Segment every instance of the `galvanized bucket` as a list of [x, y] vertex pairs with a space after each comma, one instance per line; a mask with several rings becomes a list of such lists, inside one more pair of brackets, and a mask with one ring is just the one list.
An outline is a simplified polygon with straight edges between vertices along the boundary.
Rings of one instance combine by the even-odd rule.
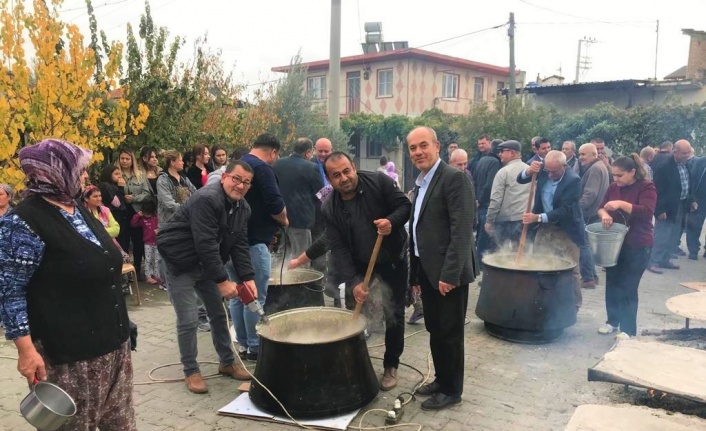
[[589, 247], [594, 257], [595, 265], [603, 267], [612, 267], [616, 265], [625, 236], [628, 232], [628, 228], [625, 224], [614, 223], [606, 230], [600, 222], [590, 224], [586, 226], [586, 231]]

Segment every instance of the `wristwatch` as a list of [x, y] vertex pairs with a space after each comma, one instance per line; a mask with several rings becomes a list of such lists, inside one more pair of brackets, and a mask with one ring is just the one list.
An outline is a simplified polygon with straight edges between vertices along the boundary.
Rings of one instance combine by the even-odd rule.
[[537, 217], [537, 223], [541, 223], [541, 214], [538, 214]]

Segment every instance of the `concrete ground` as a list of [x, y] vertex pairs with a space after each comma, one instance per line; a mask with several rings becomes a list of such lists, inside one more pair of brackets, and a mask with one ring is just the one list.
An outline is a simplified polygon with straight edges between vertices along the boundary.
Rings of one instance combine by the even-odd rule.
[[[464, 402], [460, 406], [437, 412], [422, 412], [419, 399], [407, 405], [402, 422], [420, 423], [424, 430], [563, 430], [578, 405], [630, 403], [706, 416], [705, 406], [669, 397], [659, 401], [650, 398], [642, 391], [613, 384], [587, 382], [587, 372], [614, 343], [612, 336], [599, 335], [596, 330], [605, 320], [604, 287], [584, 291], [584, 307], [579, 311], [577, 324], [567, 330], [557, 342], [544, 345], [525, 345], [511, 343], [488, 336], [474, 312], [479, 289], [473, 283], [469, 305], [470, 322], [466, 327], [466, 362]], [[221, 377], [208, 380], [209, 393], [204, 395], [190, 394], [182, 382], [146, 384], [149, 371], [161, 365], [178, 362], [174, 313], [165, 293], [142, 284], [143, 306], [135, 307], [133, 298], [129, 298], [130, 316], [139, 326], [138, 351], [133, 353], [135, 373], [135, 398], [138, 429], [142, 431], [162, 430], [289, 430], [292, 426], [219, 416], [216, 411], [238, 396], [238, 382]], [[682, 269], [658, 275], [646, 272], [640, 287], [639, 331], [649, 331], [639, 338], [652, 340], [660, 330], [684, 328], [684, 320], [671, 314], [664, 305], [670, 296], [691, 292], [679, 285], [680, 281], [706, 280], [705, 261], [701, 256], [697, 262], [679, 258]], [[27, 392], [27, 384], [16, 370], [16, 360], [0, 360], [0, 430], [30, 430], [18, 411], [19, 402]], [[401, 361], [427, 372], [428, 337], [426, 333], [410, 334], [424, 329], [421, 323], [406, 326], [408, 336]], [[400, 383], [396, 390], [380, 394], [363, 412], [371, 408], [388, 408], [399, 392], [411, 390], [421, 377], [415, 372], [402, 366], [399, 373]], [[208, 333], [199, 333], [200, 361], [214, 361], [216, 356]], [[679, 339], [675, 343], [705, 349], [704, 331], [697, 331], [695, 336]], [[159, 369], [154, 373], [156, 378], [182, 378], [180, 365]], [[0, 343], [0, 356], [16, 357], [14, 345], [4, 339]], [[363, 426], [380, 426], [385, 422], [378, 412], [366, 416]], [[381, 357], [384, 349], [371, 346], [369, 355]], [[380, 344], [382, 336], [374, 333], [368, 345]], [[207, 374], [215, 372], [216, 365], [205, 365], [202, 370]], [[381, 374], [382, 362], [373, 358], [374, 368]], [[705, 322], [692, 321], [692, 328], [704, 328]], [[357, 427], [360, 414], [352, 424]], [[606, 273], [599, 271], [602, 282]]]

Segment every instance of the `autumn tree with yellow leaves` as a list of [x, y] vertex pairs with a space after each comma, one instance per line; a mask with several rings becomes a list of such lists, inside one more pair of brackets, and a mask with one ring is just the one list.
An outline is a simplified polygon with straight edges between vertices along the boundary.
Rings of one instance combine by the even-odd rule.
[[98, 62], [95, 50], [84, 44], [84, 39], [77, 26], [61, 22], [57, 12], [62, 0], [14, 1], [14, 8], [10, 8], [7, 0], [0, 0], [0, 48], [1, 52], [0, 81], [0, 181], [21, 188], [24, 176], [19, 167], [17, 153], [22, 148], [49, 137], [60, 138], [94, 151], [94, 161], [103, 160], [103, 152], [116, 148], [130, 135], [136, 135], [142, 130], [149, 115], [149, 108], [142, 104], [131, 109], [126, 98], [111, 98], [110, 93], [118, 87], [123, 47], [120, 42], [104, 43], [103, 61]]

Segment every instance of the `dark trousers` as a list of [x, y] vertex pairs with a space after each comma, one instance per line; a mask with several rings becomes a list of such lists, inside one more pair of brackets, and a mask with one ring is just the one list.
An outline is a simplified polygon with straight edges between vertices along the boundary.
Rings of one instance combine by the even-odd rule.
[[[405, 300], [409, 278], [408, 279], [409, 267], [406, 259], [398, 263], [392, 263], [376, 264], [374, 270], [373, 277], [379, 277], [383, 282], [378, 284], [383, 287], [383, 311], [385, 319], [385, 342], [384, 367], [399, 368], [399, 359], [404, 349], [404, 334], [405, 326], [404, 322]], [[353, 309], [356, 302], [352, 295], [352, 286], [346, 286], [346, 306]], [[362, 265], [356, 267], [360, 270]], [[362, 271], [368, 269], [363, 267]]]
[[430, 335], [430, 346], [435, 369], [436, 382], [440, 383], [441, 393], [451, 396], [460, 396], [463, 392], [464, 368], [464, 331], [465, 315], [468, 303], [468, 285], [458, 286], [453, 289], [444, 296], [439, 293], [438, 282], [433, 285], [420, 266], [418, 275], [424, 307], [424, 313], [425, 326]]
[[651, 247], [631, 247], [623, 244], [616, 266], [606, 268], [606, 288], [605, 295], [607, 315], [607, 323], [615, 327], [619, 326], [621, 331], [631, 336], [635, 336], [637, 331], [636, 320], [638, 305], [638, 287], [642, 276], [650, 261]]
[[476, 232], [476, 242], [478, 261], [481, 262], [484, 254], [495, 248], [492, 237], [485, 231], [484, 226], [486, 222], [487, 214], [487, 207], [485, 208], [479, 208], [476, 213], [478, 221]]
[[496, 222], [493, 227], [494, 227], [493, 238], [498, 247], [501, 247], [505, 244], [519, 241], [523, 227], [522, 220], [518, 221], [508, 221]]
[[115, 217], [120, 226], [120, 232], [117, 238], [117, 240], [123, 250], [128, 254], [130, 245], [132, 242], [133, 263], [139, 276], [142, 261], [145, 253], [144, 249], [143, 234], [142, 227], [133, 228], [130, 224], [133, 212], [128, 210], [124, 215], [119, 218]]
[[688, 213], [686, 219], [686, 239], [689, 255], [698, 255], [701, 247], [700, 237], [705, 219], [706, 219], [706, 202], [702, 203], [700, 202], [697, 210]]

